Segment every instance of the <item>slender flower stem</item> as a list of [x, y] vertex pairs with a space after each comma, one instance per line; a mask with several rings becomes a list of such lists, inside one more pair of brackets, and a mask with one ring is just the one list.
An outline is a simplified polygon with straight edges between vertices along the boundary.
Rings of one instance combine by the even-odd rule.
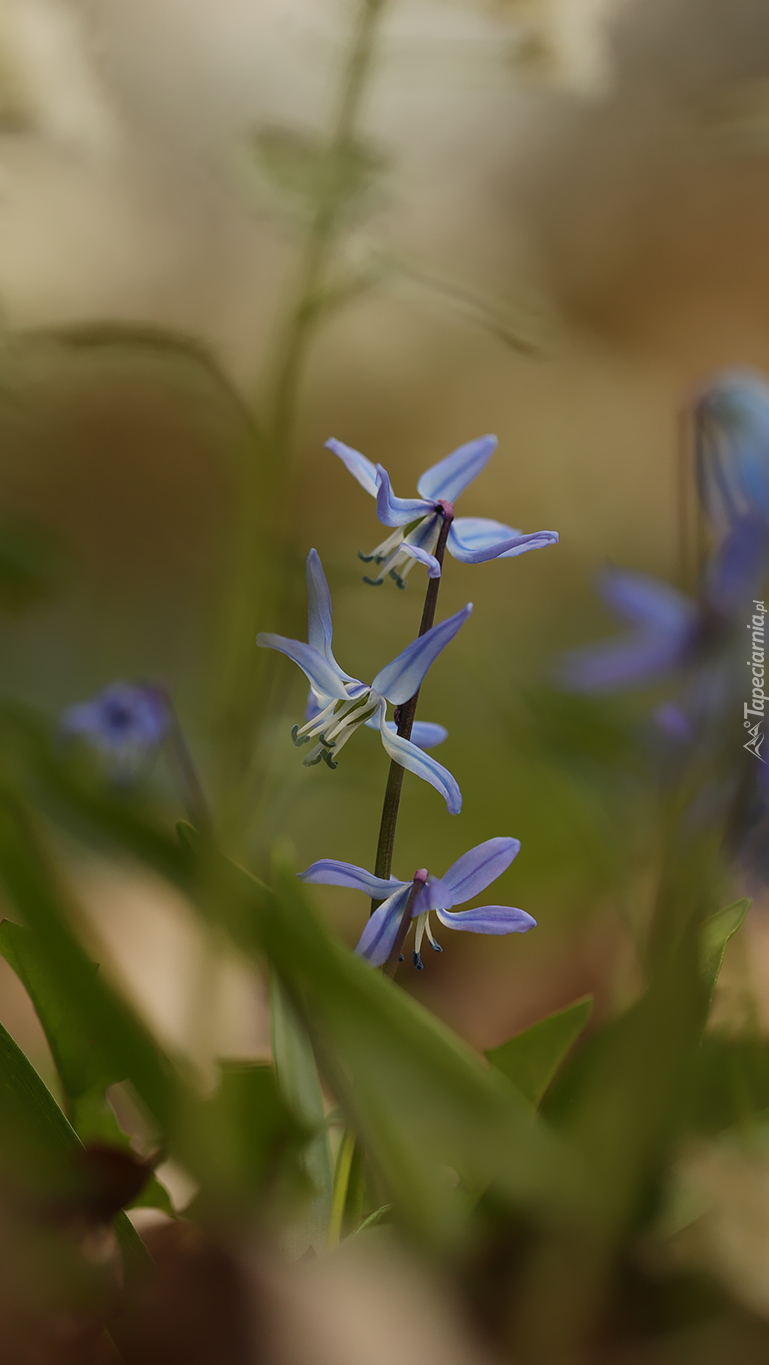
[[[295, 499], [291, 452], [301, 383], [312, 333], [322, 314], [325, 280], [342, 221], [343, 204], [337, 195], [326, 190], [317, 202], [298, 265], [294, 300], [282, 329], [266, 407], [262, 439], [254, 443], [253, 457], [244, 464], [239, 550], [232, 572], [233, 590], [225, 641], [229, 656], [224, 665], [225, 696], [218, 747], [222, 757], [219, 787], [222, 826], [237, 838], [257, 810], [253, 792], [260, 719], [268, 710], [274, 683], [274, 660], [253, 649], [257, 627], [272, 628], [284, 605], [288, 536]], [[358, 121], [375, 54], [378, 24], [388, 0], [361, 0], [356, 31], [342, 76], [339, 101], [327, 147], [329, 165], [339, 164], [355, 140]]]
[[332, 1204], [328, 1223], [327, 1244], [330, 1249], [337, 1247], [341, 1241], [344, 1219], [344, 1215], [356, 1142], [355, 1133], [350, 1129], [346, 1129], [343, 1135], [337, 1158], [334, 1180]]
[[165, 743], [168, 764], [179, 790], [190, 822], [200, 834], [210, 834], [212, 829], [212, 818], [205, 792], [182, 727], [170, 696], [163, 688], [163, 695], [171, 720]]
[[[403, 767], [393, 759], [391, 763], [384, 797], [375, 864], [375, 875], [386, 880], [391, 874], [393, 853], [404, 771]], [[418, 636], [424, 636], [434, 624], [438, 595], [442, 577], [429, 578]], [[410, 739], [417, 710], [419, 691], [396, 711], [399, 737]], [[454, 516], [452, 503], [441, 503], [442, 521], [435, 556], [442, 568], [448, 535]], [[382, 900], [372, 900], [371, 914], [376, 910]]]
[[390, 955], [384, 967], [384, 974], [391, 978], [395, 976], [398, 966], [403, 946], [409, 930], [416, 898], [425, 885], [428, 877], [428, 869], [420, 869], [415, 874], [410, 892]]

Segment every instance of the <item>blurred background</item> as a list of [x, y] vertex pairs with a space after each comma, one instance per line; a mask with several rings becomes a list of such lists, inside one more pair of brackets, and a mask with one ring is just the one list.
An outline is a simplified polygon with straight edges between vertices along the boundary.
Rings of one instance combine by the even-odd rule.
[[[407, 777], [394, 871], [404, 878], [424, 863], [438, 874], [473, 844], [498, 833], [520, 837], [523, 851], [499, 885], [499, 899], [533, 913], [540, 927], [525, 938], [452, 937], [422, 975], [404, 971], [404, 985], [483, 1049], [591, 990], [599, 1019], [632, 995], [636, 979], [632, 931], [648, 889], [652, 780], [627, 738], [636, 721], [633, 700], [565, 704], [553, 681], [558, 652], [615, 628], [594, 599], [594, 576], [608, 561], [675, 579], [679, 571], [676, 496], [682, 413], [696, 388], [722, 366], [769, 367], [769, 13], [760, 0], [395, 0], [388, 11], [362, 121], [377, 170], [343, 248], [352, 264], [377, 262], [375, 281], [331, 317], [312, 345], [297, 432], [297, 498], [291, 513], [297, 595], [307, 548], [317, 546], [333, 588], [337, 655], [351, 673], [367, 678], [416, 634], [422, 603], [416, 572], [407, 591], [362, 588], [357, 554], [382, 539], [372, 503], [322, 444], [332, 434], [388, 467], [399, 495], [410, 496], [420, 472], [470, 437], [496, 431], [500, 450], [462, 502], [462, 515], [492, 515], [524, 530], [557, 529], [559, 547], [471, 569], [450, 561], [440, 601], [443, 615], [474, 599], [477, 612], [423, 688], [420, 716], [446, 724], [451, 736], [440, 753], [466, 793], [462, 816], [449, 817], [436, 793]], [[35, 528], [57, 568], [51, 593], [0, 616], [0, 685], [53, 715], [118, 677], [163, 680], [172, 688], [205, 777], [210, 758], [213, 674], [224, 568], [246, 428], [241, 403], [258, 403], [269, 381], [271, 348], [290, 285], [298, 218], [254, 156], [259, 137], [277, 128], [308, 137], [326, 130], [351, 29], [352, 4], [331, 0], [1, 0], [0, 42], [0, 509], [9, 524]], [[204, 1029], [197, 1010], [202, 949], [184, 907], [158, 886], [93, 862], [75, 869], [96, 939], [164, 1038], [194, 1054], [262, 1055], [270, 1044], [261, 989], [235, 962], [222, 962]], [[325, 856], [372, 866], [386, 762], [375, 734], [349, 747], [337, 772], [302, 767], [289, 735], [305, 704], [301, 679], [286, 660], [282, 713], [270, 723], [268, 834], [293, 843], [298, 867]], [[724, 977], [724, 1011], [741, 1011], [748, 989], [769, 1021], [769, 931], [758, 913]], [[0, 1018], [45, 1070], [44, 1044], [21, 988], [0, 963]], [[355, 893], [326, 889], [318, 901], [342, 938], [354, 945], [366, 912]], [[189, 341], [188, 351], [143, 343], [167, 331]], [[159, 800], [172, 801], [159, 768]]]

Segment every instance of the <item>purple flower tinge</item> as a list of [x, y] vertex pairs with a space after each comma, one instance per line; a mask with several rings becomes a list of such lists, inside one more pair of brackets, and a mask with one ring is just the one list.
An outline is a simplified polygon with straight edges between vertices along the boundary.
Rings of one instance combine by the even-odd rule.
[[719, 535], [726, 534], [738, 519], [754, 514], [769, 524], [769, 385], [760, 374], [749, 371], [734, 370], [723, 373], [700, 395], [694, 409], [698, 492], [708, 519]]
[[[330, 593], [317, 551], [311, 550], [307, 560], [308, 616], [308, 644], [269, 633], [260, 633], [256, 644], [283, 652], [302, 669], [309, 681], [314, 700], [311, 717], [301, 727], [295, 726], [292, 735], [297, 746], [316, 738], [317, 742], [304, 761], [307, 766], [323, 761], [334, 769], [338, 754], [356, 730], [372, 720], [379, 731], [385, 751], [399, 764], [431, 784], [444, 796], [449, 813], [458, 813], [462, 803], [461, 793], [453, 776], [416, 743], [397, 735], [386, 720], [387, 701], [399, 707], [411, 698], [419, 689], [430, 666], [472, 612], [472, 603], [412, 642], [396, 659], [379, 671], [370, 685], [351, 677], [339, 667], [332, 650], [333, 629]], [[438, 742], [438, 727], [433, 727], [433, 742]]]
[[[380, 465], [375, 465], [359, 452], [332, 437], [326, 443], [327, 448], [337, 455], [360, 484], [377, 502], [377, 514], [381, 523], [396, 530], [370, 554], [359, 556], [366, 562], [376, 563], [378, 572], [376, 578], [364, 577], [365, 582], [379, 586], [388, 574], [401, 587], [405, 587], [406, 576], [417, 560], [426, 566], [430, 577], [440, 577], [441, 568], [434, 554], [440, 530], [444, 503], [452, 504], [485, 467], [497, 447], [497, 437], [486, 435], [461, 446], [422, 475], [417, 485], [418, 499], [402, 499], [394, 496], [387, 471]], [[448, 535], [447, 548], [456, 559], [466, 563], [478, 563], [493, 559], [514, 557], [529, 550], [557, 543], [559, 534], [548, 530], [527, 534], [494, 520], [474, 518], [454, 518]]]
[[635, 628], [629, 634], [570, 653], [562, 665], [561, 676], [566, 686], [576, 691], [593, 692], [611, 691], [652, 681], [712, 658], [723, 644], [740, 613], [746, 610], [765, 577], [767, 552], [767, 527], [758, 516], [745, 516], [736, 520], [716, 555], [698, 601], [659, 581], [644, 575], [612, 570], [603, 575], [598, 585], [606, 603]]
[[[486, 934], [501, 935], [529, 930], [537, 923], [528, 913], [516, 908], [494, 905], [453, 913], [452, 908], [473, 898], [505, 871], [519, 852], [520, 842], [512, 837], [499, 837], [488, 840], [465, 854], [440, 878], [428, 874], [426, 883], [415, 899], [412, 916], [416, 921], [413, 959], [416, 967], [422, 969], [420, 950], [425, 934], [435, 951], [442, 951], [430, 928], [430, 914], [434, 911], [440, 923], [448, 928]], [[314, 863], [299, 876], [305, 882], [350, 887], [376, 899], [382, 897], [382, 903], [369, 919], [355, 951], [375, 966], [384, 965], [392, 951], [413, 884], [392, 878], [382, 879], [357, 866], [332, 859], [324, 859]]]
[[167, 735], [171, 722], [171, 714], [167, 699], [161, 689], [117, 680], [91, 700], [71, 706], [62, 713], [59, 731], [67, 738], [82, 737], [114, 761], [118, 775], [127, 776], [159, 747]]

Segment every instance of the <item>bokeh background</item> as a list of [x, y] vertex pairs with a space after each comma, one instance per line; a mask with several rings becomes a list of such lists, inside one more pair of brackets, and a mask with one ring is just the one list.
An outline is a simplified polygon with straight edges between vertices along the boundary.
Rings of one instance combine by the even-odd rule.
[[[351, 259], [386, 261], [378, 283], [339, 311], [314, 340], [296, 437], [299, 494], [290, 514], [297, 594], [307, 547], [316, 545], [333, 587], [338, 654], [349, 671], [367, 678], [415, 635], [422, 604], [415, 573], [407, 590], [363, 588], [356, 554], [382, 539], [371, 502], [322, 444], [332, 434], [386, 465], [403, 496], [425, 467], [474, 435], [496, 431], [500, 450], [460, 510], [561, 534], [558, 548], [475, 568], [449, 563], [440, 603], [445, 614], [474, 599], [477, 612], [424, 686], [420, 714], [450, 728], [442, 757], [466, 793], [461, 817], [447, 815], [437, 794], [407, 777], [395, 867], [404, 877], [423, 863], [440, 873], [464, 850], [496, 833], [519, 836], [523, 851], [499, 885], [499, 898], [533, 913], [540, 927], [527, 937], [498, 940], [444, 935], [445, 954], [403, 982], [478, 1047], [491, 1047], [545, 1013], [592, 990], [599, 1019], [634, 992], [633, 929], [648, 890], [651, 777], [627, 745], [635, 703], [611, 700], [566, 709], [553, 677], [560, 651], [613, 628], [593, 595], [594, 576], [608, 560], [674, 578], [678, 574], [677, 467], [687, 436], [680, 417], [696, 388], [722, 366], [769, 368], [769, 16], [759, 0], [394, 0], [363, 119], [380, 167], [347, 248]], [[268, 383], [276, 324], [286, 300], [298, 228], [289, 208], [255, 170], [253, 135], [275, 125], [310, 134], [327, 127], [339, 65], [349, 40], [352, 5], [332, 0], [5, 0], [0, 5], [0, 498], [3, 515], [41, 533], [59, 565], [52, 594], [0, 619], [0, 685], [53, 715], [117, 677], [162, 679], [172, 687], [205, 776], [211, 759], [212, 693], [222, 585], [245, 429], [240, 402], [259, 403]], [[184, 909], [153, 884], [95, 862], [75, 869], [96, 939], [148, 1014], [177, 1048], [254, 1055], [269, 1047], [261, 988], [232, 961], [219, 964], [204, 1021], [199, 1008], [203, 949]], [[298, 866], [327, 855], [372, 866], [386, 762], [375, 735], [363, 734], [334, 773], [302, 767], [288, 735], [304, 704], [302, 681], [286, 661], [282, 712], [270, 722], [268, 835], [293, 843]], [[739, 1009], [748, 986], [769, 1018], [768, 931], [756, 913], [746, 949], [726, 968], [724, 1010]], [[45, 1069], [44, 1045], [15, 978], [1, 964], [0, 1018]], [[354, 944], [366, 911], [353, 892], [327, 890], [318, 900], [343, 939]], [[142, 344], [140, 330], [167, 329], [193, 343], [187, 359]], [[193, 346], [207, 348], [233, 387], [228, 391]], [[172, 801], [160, 767], [157, 799]]]

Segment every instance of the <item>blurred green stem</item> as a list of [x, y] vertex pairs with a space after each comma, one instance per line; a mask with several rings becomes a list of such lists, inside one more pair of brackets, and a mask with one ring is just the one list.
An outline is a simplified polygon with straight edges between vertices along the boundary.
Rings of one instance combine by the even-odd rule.
[[336, 1248], [340, 1243], [342, 1236], [344, 1216], [356, 1142], [356, 1137], [352, 1130], [346, 1129], [343, 1135], [336, 1163], [333, 1196], [328, 1229], [328, 1249]]
[[[232, 841], [240, 843], [253, 819], [256, 760], [262, 717], [269, 712], [274, 686], [275, 658], [255, 648], [256, 629], [274, 629], [290, 594], [289, 531], [297, 504], [292, 456], [299, 394], [314, 326], [318, 320], [326, 275], [339, 234], [341, 205], [337, 194], [327, 190], [319, 199], [307, 233], [298, 268], [295, 297], [282, 328], [261, 437], [253, 446], [252, 457], [246, 461], [240, 499], [240, 521], [225, 642], [229, 654], [224, 664], [224, 698], [218, 748], [220, 761], [218, 788], [221, 827]], [[354, 39], [343, 73], [339, 103], [328, 147], [329, 162], [340, 161], [355, 140], [357, 125], [375, 53], [378, 23], [388, 0], [362, 0]]]
[[[390, 766], [383, 804], [375, 864], [375, 875], [384, 879], [390, 878], [404, 770], [394, 759]], [[434, 624], [438, 595], [442, 578], [429, 578], [418, 636], [426, 634]], [[418, 692], [396, 711], [399, 737], [410, 739], [417, 708], [419, 696]], [[454, 516], [453, 507], [447, 503], [443, 511], [443, 519], [435, 552], [435, 556], [442, 568], [448, 535]], [[372, 900], [371, 911], [372, 915], [382, 902], [378, 900]]]

